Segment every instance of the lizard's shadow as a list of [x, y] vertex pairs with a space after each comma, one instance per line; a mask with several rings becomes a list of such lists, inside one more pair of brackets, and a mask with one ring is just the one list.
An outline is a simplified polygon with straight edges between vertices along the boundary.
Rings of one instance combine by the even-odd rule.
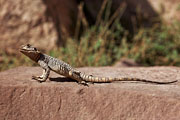
[[50, 81], [59, 82], [77, 82], [77, 81], [70, 78], [62, 77], [58, 77], [54, 78], [49, 78]]
[[[77, 81], [70, 78], [64, 77], [57, 77], [55, 78], [49, 78], [50, 81], [57, 82], [76, 82], [77, 84]], [[87, 82], [92, 84], [96, 83], [97, 84], [106, 84], [110, 82], [104, 82], [100, 83], [94, 82], [95, 83]]]
[[[77, 81], [70, 78], [64, 77], [56, 77], [54, 78], [49, 78], [50, 81], [57, 82], [76, 82], [77, 84]], [[140, 83], [144, 83], [145, 82], [133, 81], [117, 81], [113, 83], [128, 83], [126, 82], [133, 83], [138, 83], [136, 82]], [[111, 82], [105, 82], [97, 83], [99, 82], [95, 82], [93, 83], [100, 84], [104, 84], [102, 83], [106, 84]]]

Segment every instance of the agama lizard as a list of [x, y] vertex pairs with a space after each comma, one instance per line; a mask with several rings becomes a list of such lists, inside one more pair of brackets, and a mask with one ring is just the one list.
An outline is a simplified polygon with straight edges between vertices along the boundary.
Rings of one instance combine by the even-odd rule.
[[45, 82], [47, 79], [49, 75], [51, 70], [59, 74], [64, 76], [75, 80], [79, 83], [81, 84], [88, 85], [85, 83], [89, 82], [94, 83], [103, 83], [117, 81], [138, 81], [151, 83], [160, 84], [168, 84], [172, 83], [177, 82], [177, 80], [168, 82], [164, 82], [152, 81], [143, 79], [135, 78], [120, 78], [102, 77], [96, 77], [91, 75], [87, 75], [75, 69], [68, 64], [63, 61], [56, 58], [54, 58], [45, 54], [44, 54], [31, 45], [29, 44], [21, 46], [20, 51], [22, 53], [27, 56], [32, 60], [38, 63], [43, 69], [44, 70], [42, 75], [40, 76], [32, 76], [32, 78], [40, 82]]

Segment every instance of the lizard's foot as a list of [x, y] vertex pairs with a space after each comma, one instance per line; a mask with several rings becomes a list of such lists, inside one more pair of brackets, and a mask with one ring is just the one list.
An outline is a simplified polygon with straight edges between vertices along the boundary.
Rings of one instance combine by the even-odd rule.
[[45, 82], [45, 79], [44, 81], [42, 76], [32, 76], [32, 80], [33, 79], [41, 83], [41, 82]]
[[79, 81], [78, 84], [81, 85], [88, 86], [89, 87], [88, 83], [84, 81]]

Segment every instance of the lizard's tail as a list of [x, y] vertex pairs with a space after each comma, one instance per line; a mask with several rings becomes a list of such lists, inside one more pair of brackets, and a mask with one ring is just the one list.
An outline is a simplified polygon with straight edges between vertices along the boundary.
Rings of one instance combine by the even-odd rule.
[[144, 79], [134, 78], [118, 78], [104, 77], [97, 77], [90, 75], [81, 74], [81, 79], [82, 77], [83, 81], [89, 82], [102, 83], [106, 83], [116, 81], [136, 81], [149, 83], [160, 84], [169, 84], [177, 82], [177, 80], [165, 82], [155, 81], [148, 80]]

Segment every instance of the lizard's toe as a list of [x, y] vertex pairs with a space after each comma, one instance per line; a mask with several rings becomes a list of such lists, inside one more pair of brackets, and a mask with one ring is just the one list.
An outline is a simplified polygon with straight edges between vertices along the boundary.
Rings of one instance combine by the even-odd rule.
[[40, 76], [32, 76], [32, 79], [39, 80], [43, 78]]
[[35, 79], [36, 81], [40, 83], [45, 82], [45, 80], [39, 79]]
[[84, 81], [81, 81], [77, 83], [80, 85], [88, 86], [89, 87], [88, 83]]
[[32, 76], [32, 79], [37, 80], [39, 78], [36, 76]]
[[41, 76], [32, 76], [32, 80], [33, 79], [41, 83], [44, 82], [45, 82]]

